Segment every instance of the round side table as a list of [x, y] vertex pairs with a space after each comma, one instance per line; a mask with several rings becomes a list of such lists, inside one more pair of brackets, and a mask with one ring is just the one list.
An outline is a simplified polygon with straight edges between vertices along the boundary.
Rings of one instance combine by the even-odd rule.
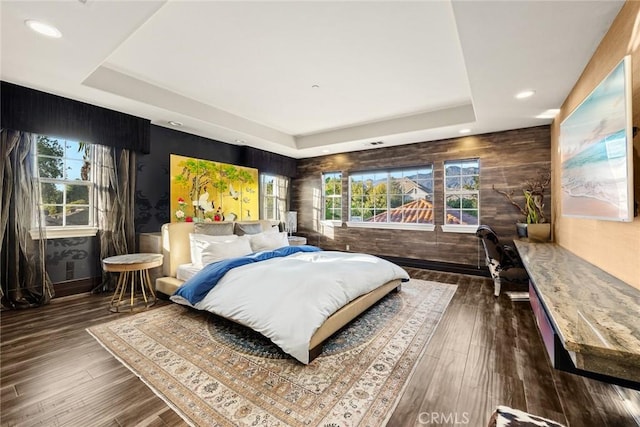
[[304, 237], [300, 236], [288, 236], [289, 245], [291, 246], [306, 245], [308, 240]]
[[[161, 266], [163, 262], [163, 255], [150, 253], [139, 253], [135, 254], [131, 254], [108, 257], [102, 260], [102, 265], [105, 272], [116, 272], [120, 273], [118, 279], [116, 288], [110, 302], [110, 311], [115, 312], [119, 312], [121, 307], [128, 301], [129, 308], [132, 312], [138, 298], [133, 298], [136, 294], [136, 283], [137, 281], [144, 301], [145, 308], [154, 305], [157, 300], [154, 288], [149, 275], [149, 269]], [[130, 287], [130, 298], [127, 298], [127, 287]]]

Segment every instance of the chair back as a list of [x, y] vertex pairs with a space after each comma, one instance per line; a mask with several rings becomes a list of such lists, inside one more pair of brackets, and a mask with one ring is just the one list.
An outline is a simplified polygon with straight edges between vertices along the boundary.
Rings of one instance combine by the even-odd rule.
[[497, 235], [489, 226], [485, 225], [480, 225], [476, 231], [476, 235], [481, 241], [483, 245], [485, 252], [488, 261], [493, 260], [497, 261], [498, 264], [501, 264], [504, 258], [504, 250], [501, 244]]

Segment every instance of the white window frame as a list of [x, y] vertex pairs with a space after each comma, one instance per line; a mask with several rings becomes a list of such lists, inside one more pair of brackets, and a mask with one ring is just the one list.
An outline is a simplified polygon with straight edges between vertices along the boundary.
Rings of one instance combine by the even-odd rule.
[[[288, 208], [287, 202], [288, 194], [280, 195], [280, 188], [283, 186], [278, 182], [281, 180], [289, 181], [289, 178], [273, 174], [261, 173], [260, 176], [260, 187], [261, 201], [260, 218], [263, 219], [279, 221], [284, 221], [284, 218], [280, 218], [280, 212], [286, 212]], [[268, 217], [267, 207], [270, 205], [266, 201], [273, 198], [272, 209], [273, 218]], [[267, 180], [272, 178], [273, 182], [272, 192], [270, 195], [267, 191]], [[279, 209], [282, 204], [283, 209]], [[288, 188], [288, 183], [286, 187]]]
[[[322, 187], [322, 199], [321, 203], [322, 209], [322, 217], [321, 224], [332, 227], [335, 226], [341, 226], [343, 222], [342, 218], [343, 206], [343, 197], [342, 185], [343, 173], [340, 171], [335, 171], [331, 172], [323, 172], [321, 177]], [[327, 198], [338, 199], [340, 200], [340, 219], [326, 218], [326, 204]], [[339, 177], [340, 185], [340, 195], [327, 195], [326, 186], [326, 181], [327, 177]], [[331, 207], [332, 211], [338, 210]]]
[[[386, 197], [387, 201], [386, 214], [387, 212], [387, 222], [375, 222], [353, 221], [351, 208], [352, 192], [352, 178], [355, 177], [370, 174], [379, 174], [386, 175], [387, 183], [387, 189], [391, 188], [390, 182], [393, 174], [399, 172], [412, 174], [424, 169], [431, 169], [431, 184], [432, 192], [430, 194], [432, 200], [434, 200], [434, 186], [433, 175], [434, 169], [433, 164], [426, 164], [421, 166], [398, 168], [357, 172], [349, 176], [349, 196], [348, 194], [349, 219], [347, 222], [347, 227], [360, 228], [394, 229], [403, 230], [410, 230], [435, 231], [435, 215], [432, 223], [417, 223], [389, 222], [389, 213], [391, 210], [391, 194], [387, 191]], [[435, 203], [432, 209], [435, 212]]]
[[[464, 233], [475, 233], [480, 225], [481, 199], [480, 201], [480, 178], [481, 166], [479, 158], [469, 158], [467, 159], [462, 159], [448, 160], [443, 163], [443, 223], [442, 228], [443, 232]], [[447, 209], [448, 211], [447, 198], [450, 195], [456, 195], [460, 197], [471, 195], [476, 195], [478, 202], [477, 215], [478, 224], [474, 225], [464, 224], [447, 224]], [[468, 162], [476, 162], [478, 169], [478, 188], [475, 190], [462, 189], [456, 190], [447, 190], [447, 165], [459, 163], [463, 164]], [[462, 216], [462, 208], [461, 206], [460, 211]], [[465, 175], [454, 175], [461, 177]]]
[[[89, 181], [81, 181], [64, 177], [58, 178], [39, 177], [39, 158], [54, 158], [62, 160], [63, 164], [63, 174], [67, 169], [67, 160], [77, 160], [67, 156], [66, 149], [66, 142], [72, 142], [76, 143], [79, 141], [47, 135], [41, 135], [62, 143], [64, 150], [62, 157], [45, 155], [41, 156], [38, 155], [38, 136], [34, 137], [33, 154], [34, 176], [38, 176], [37, 181], [38, 191], [40, 191], [40, 204], [37, 211], [33, 213], [32, 222], [32, 228], [30, 232], [32, 239], [40, 239], [40, 231], [37, 227], [37, 215], [41, 215], [45, 205], [52, 205], [49, 203], [44, 203], [42, 199], [42, 189], [41, 184], [68, 185], [85, 185], [88, 189], [88, 198], [86, 206], [89, 213], [87, 225], [66, 225], [66, 214], [63, 215], [63, 225], [50, 225], [42, 224], [42, 233], [44, 238], [57, 238], [88, 237], [97, 235], [97, 229], [95, 221], [95, 210], [93, 194], [95, 183], [95, 160], [94, 151], [91, 144], [87, 143], [91, 148], [90, 153], [90, 161], [91, 165]], [[66, 189], [63, 193], [63, 199], [61, 204], [53, 204], [61, 207], [63, 213], [65, 213], [68, 206], [66, 198], [67, 194]]]

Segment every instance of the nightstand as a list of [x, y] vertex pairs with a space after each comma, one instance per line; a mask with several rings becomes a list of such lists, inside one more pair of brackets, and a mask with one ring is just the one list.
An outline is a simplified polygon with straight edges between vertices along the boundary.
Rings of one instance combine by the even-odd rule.
[[308, 240], [304, 237], [298, 236], [288, 236], [289, 245], [291, 246], [306, 245]]

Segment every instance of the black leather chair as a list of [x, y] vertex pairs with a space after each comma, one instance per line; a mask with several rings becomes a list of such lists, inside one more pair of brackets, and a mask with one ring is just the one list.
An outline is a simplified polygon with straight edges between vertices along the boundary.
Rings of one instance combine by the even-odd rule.
[[497, 235], [488, 225], [480, 225], [476, 231], [476, 235], [482, 242], [485, 252], [485, 260], [494, 281], [494, 295], [499, 296], [502, 284], [511, 284], [525, 291], [528, 285], [529, 277], [516, 250], [509, 245], [501, 244]]

